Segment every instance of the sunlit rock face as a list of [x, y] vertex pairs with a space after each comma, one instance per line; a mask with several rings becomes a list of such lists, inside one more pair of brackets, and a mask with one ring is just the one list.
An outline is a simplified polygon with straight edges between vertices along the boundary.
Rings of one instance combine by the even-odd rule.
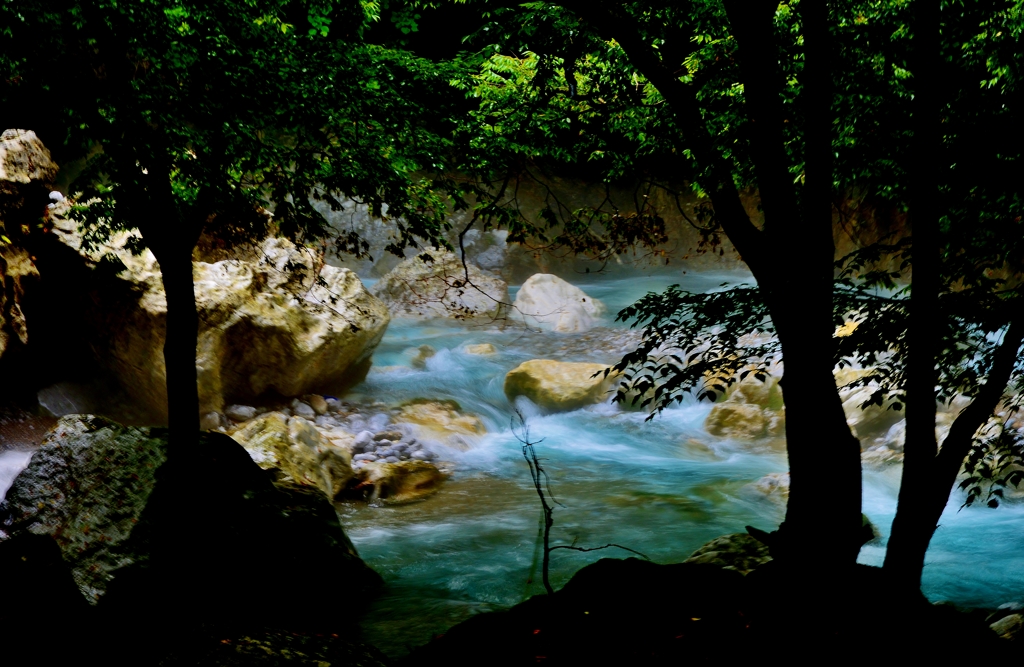
[[[226, 402], [251, 400], [264, 395], [294, 396], [325, 388], [336, 388], [360, 379], [391, 318], [385, 306], [365, 289], [357, 276], [350, 270], [321, 265], [315, 253], [275, 237], [262, 243], [256, 261], [226, 260], [210, 264], [196, 261], [192, 266], [199, 323], [197, 363], [201, 413], [222, 412]], [[98, 251], [84, 251], [75, 223], [55, 216], [56, 230], [65, 243], [96, 264], [104, 254], [112, 255], [126, 267], [113, 279], [93, 287], [94, 306], [89, 312], [95, 332], [94, 350], [101, 364], [108, 369], [131, 397], [159, 421], [166, 415], [166, 371], [163, 358], [167, 309], [158, 262], [148, 249], [134, 256], [125, 247], [129, 235], [120, 234]]]
[[[379, 582], [379, 577], [362, 563], [342, 530], [333, 507], [319, 491], [286, 483], [275, 483], [227, 436], [217, 433], [202, 434], [197, 449], [177, 452], [177, 465], [169, 469], [167, 430], [123, 426], [99, 417], [76, 415], [62, 417], [0, 503], [0, 545], [27, 535], [46, 536], [55, 542], [85, 601], [136, 612], [187, 599], [193, 614], [255, 614], [267, 623], [267, 615], [297, 613], [288, 600], [311, 562], [329, 568], [333, 576], [317, 583], [327, 608], [346, 595], [368, 590]], [[253, 585], [272, 577], [274, 585]]]
[[[467, 319], [493, 319], [502, 315], [509, 300], [507, 284], [502, 280], [481, 270], [473, 264], [467, 264], [470, 282], [466, 283], [466, 269], [459, 257], [448, 251], [431, 249], [403, 261], [374, 285], [372, 293], [384, 302], [394, 317], [423, 319], [444, 318]], [[424, 261], [424, 255], [431, 261]]]
[[14, 129], [9, 129], [0, 134], [0, 215], [25, 206], [25, 197], [40, 193], [45, 194], [45, 188], [52, 184], [58, 172], [58, 167], [52, 160], [49, 152], [33, 131]]
[[314, 424], [305, 419], [295, 416], [289, 417], [279, 412], [273, 412], [258, 417], [231, 433], [232, 438], [241, 444], [261, 468], [272, 472], [280, 479], [321, 490], [326, 497], [333, 499], [342, 493], [352, 478], [351, 455], [346, 448], [335, 445], [322, 436]]
[[518, 292], [513, 307], [513, 317], [524, 320], [528, 325], [563, 333], [583, 332], [592, 328], [606, 309], [603, 303], [589, 296], [579, 288], [552, 274], [535, 274], [525, 281]]
[[[0, 137], [0, 236], [16, 237], [22, 232], [21, 225], [33, 217], [37, 220], [45, 210], [46, 195], [57, 174], [58, 168], [47, 149], [31, 130], [5, 130]], [[24, 345], [28, 342], [28, 330], [22, 307], [26, 290], [39, 276], [29, 252], [0, 238], [0, 357], [14, 340]]]
[[439, 441], [446, 445], [465, 450], [472, 442], [475, 436], [486, 434], [486, 427], [478, 417], [462, 412], [461, 406], [453, 400], [438, 400], [418, 399], [403, 404], [395, 417], [395, 421], [416, 425], [418, 437]]
[[544, 410], [555, 412], [573, 410], [608, 400], [615, 378], [614, 374], [604, 377], [606, 365], [597, 363], [582, 363], [538, 359], [525, 362], [508, 373], [504, 382], [504, 391], [509, 400], [524, 396]]

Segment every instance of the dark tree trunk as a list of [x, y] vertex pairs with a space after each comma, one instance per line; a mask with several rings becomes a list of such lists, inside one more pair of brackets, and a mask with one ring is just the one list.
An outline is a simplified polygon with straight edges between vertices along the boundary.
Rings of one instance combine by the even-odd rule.
[[[937, 371], [935, 365], [936, 343], [932, 320], [939, 307], [938, 184], [937, 169], [941, 136], [939, 121], [938, 90], [939, 64], [938, 32], [939, 4], [918, 2], [915, 6], [910, 66], [915, 80], [912, 114], [913, 136], [908, 164], [910, 213], [913, 235], [913, 270], [907, 345], [906, 419], [905, 456], [898, 505], [886, 554], [885, 567], [899, 580], [919, 587], [926, 551], [942, 508], [936, 508], [935, 464], [938, 448], [935, 432]], [[949, 493], [948, 485], [941, 501], [944, 506]]]
[[198, 334], [198, 320], [194, 292], [191, 249], [159, 259], [167, 302], [166, 337], [164, 347], [164, 356], [166, 368], [168, 407], [168, 424], [174, 441], [184, 434], [199, 433], [199, 406], [196, 361]]
[[[176, 458], [173, 453], [185, 451], [198, 441], [200, 422], [196, 361], [198, 340], [198, 317], [194, 291], [192, 254], [202, 229], [201, 225], [181, 214], [169, 190], [169, 175], [165, 169], [150, 167], [150, 176], [153, 180], [144, 221], [138, 225], [147, 246], [154, 254], [160, 266], [167, 307], [164, 352], [168, 408], [169, 441], [172, 463]], [[166, 192], [159, 186], [168, 183]]]
[[578, 0], [562, 2], [608, 37], [618, 39], [634, 66], [656, 86], [673, 110], [690, 151], [707, 174], [703, 183], [711, 198], [716, 218], [762, 287], [782, 345], [785, 370], [783, 386], [787, 412], [787, 445], [792, 476], [786, 521], [776, 535], [772, 550], [811, 568], [854, 563], [861, 544], [861, 486], [859, 446], [846, 422], [832, 373], [834, 351], [832, 319], [833, 243], [832, 235], [831, 52], [827, 4], [819, 0], [803, 11], [807, 44], [804, 83], [811, 120], [807, 142], [806, 188], [799, 198], [787, 167], [783, 128], [786, 121], [773, 20], [776, 3], [725, 3], [740, 47], [739, 59], [752, 129], [751, 148], [765, 219], [764, 229], [758, 229], [748, 217], [734, 185], [731, 170], [708, 133], [694, 89], [681, 83], [672, 63], [664, 64], [629, 13]]

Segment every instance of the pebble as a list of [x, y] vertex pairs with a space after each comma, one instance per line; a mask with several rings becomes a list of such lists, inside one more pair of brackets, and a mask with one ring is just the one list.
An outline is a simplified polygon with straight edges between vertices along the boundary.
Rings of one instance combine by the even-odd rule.
[[430, 454], [422, 449], [413, 452], [410, 456], [411, 459], [426, 461], [430, 459]]
[[312, 407], [304, 402], [298, 401], [297, 404], [293, 404], [293, 411], [295, 415], [312, 419], [316, 417], [316, 413]]
[[385, 462], [390, 463], [397, 463], [401, 460], [398, 457], [394, 456], [387, 456], [384, 460]]
[[382, 431], [377, 433], [374, 437], [375, 440], [380, 441], [382, 440], [397, 441], [401, 440], [403, 435], [401, 432], [395, 431]]
[[328, 398], [324, 400], [326, 400], [327, 408], [329, 412], [338, 412], [342, 405], [338, 399], [334, 398]]
[[352, 461], [373, 461], [377, 459], [376, 454], [364, 453], [354, 455]]
[[230, 405], [225, 410], [225, 414], [234, 421], [239, 422], [249, 420], [256, 416], [256, 408], [251, 406], [239, 405]]
[[316, 394], [308, 395], [308, 403], [318, 416], [326, 414], [328, 407], [327, 401], [323, 396]]
[[364, 431], [358, 432], [354, 440], [354, 444], [357, 446], [365, 446], [373, 441], [373, 433], [370, 431]]
[[325, 428], [333, 427], [338, 425], [337, 421], [332, 417], [328, 415], [324, 414], [316, 417], [315, 422], [317, 426]]
[[393, 457], [397, 456], [398, 452], [393, 448], [387, 448], [382, 451], [378, 450], [378, 455], [387, 458]]

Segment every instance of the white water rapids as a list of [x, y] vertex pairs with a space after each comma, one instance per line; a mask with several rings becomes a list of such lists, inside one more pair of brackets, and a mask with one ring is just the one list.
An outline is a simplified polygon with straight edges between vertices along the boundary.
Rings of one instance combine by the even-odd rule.
[[[532, 357], [613, 364], [623, 354], [623, 324], [613, 324], [614, 313], [646, 293], [679, 281], [688, 290], [712, 290], [724, 281], [746, 279], [742, 274], [665, 274], [618, 278], [589, 275], [575, 284], [610, 308], [599, 331], [588, 334], [545, 334], [487, 324], [394, 321], [374, 356], [374, 368], [351, 395], [358, 403], [376, 400], [390, 406], [416, 398], [457, 400], [463, 411], [481, 417], [489, 432], [469, 451], [445, 450], [443, 458], [454, 463], [454, 474], [438, 494], [420, 503], [378, 508], [352, 502], [340, 505], [345, 528], [367, 563], [383, 575], [388, 586], [363, 623], [367, 639], [389, 653], [397, 654], [479, 611], [507, 607], [542, 591], [537, 563], [540, 509], [518, 441], [510, 429], [511, 406], [502, 391], [505, 373]], [[747, 523], [770, 531], [782, 520], [784, 505], [751, 487], [760, 477], [788, 469], [783, 448], [711, 437], [702, 426], [711, 405], [687, 402], [646, 423], [646, 415], [605, 404], [553, 415], [528, 414], [529, 428], [548, 472], [556, 506], [552, 543], [598, 546], [614, 541], [664, 563], [681, 561], [702, 544], [722, 534], [742, 532]], [[1024, 505], [1008, 504], [994, 510], [980, 506], [957, 511], [963, 499], [955, 491], [928, 553], [923, 589], [931, 599], [989, 608], [1024, 598]], [[883, 536], [864, 547], [861, 562], [880, 565], [897, 500], [899, 467], [864, 470], [864, 511]], [[556, 551], [552, 557], [552, 583], [558, 588], [579, 568], [602, 557], [626, 557], [632, 554], [610, 549], [591, 553]], [[29, 459], [26, 451], [0, 452], [0, 494]], [[437, 351], [422, 370], [411, 367], [412, 349], [428, 344]], [[465, 344], [493, 343], [498, 353], [486, 356], [466, 354]]]

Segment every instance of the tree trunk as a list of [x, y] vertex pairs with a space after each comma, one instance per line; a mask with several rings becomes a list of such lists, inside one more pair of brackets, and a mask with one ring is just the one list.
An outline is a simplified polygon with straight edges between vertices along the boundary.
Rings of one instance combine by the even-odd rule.
[[191, 249], [187, 253], [179, 251], [174, 255], [160, 260], [162, 279], [167, 300], [166, 336], [164, 347], [164, 356], [166, 369], [168, 404], [168, 422], [173, 443], [186, 434], [194, 434], [199, 432], [199, 406], [196, 361], [198, 338], [198, 317], [195, 303]]
[[906, 416], [905, 456], [897, 510], [886, 554], [885, 567], [900, 581], [919, 587], [926, 551], [942, 508], [936, 506], [936, 494], [941, 493], [943, 508], [949, 493], [948, 485], [943, 493], [935, 487], [935, 462], [938, 451], [935, 429], [936, 410], [935, 389], [938, 378], [935, 357], [937, 344], [932, 320], [939, 307], [938, 169], [941, 134], [939, 123], [938, 85], [940, 76], [938, 3], [916, 3], [915, 7], [913, 43], [910, 63], [915, 82], [912, 115], [913, 138], [908, 162], [910, 215], [913, 232], [912, 281], [907, 347]]

